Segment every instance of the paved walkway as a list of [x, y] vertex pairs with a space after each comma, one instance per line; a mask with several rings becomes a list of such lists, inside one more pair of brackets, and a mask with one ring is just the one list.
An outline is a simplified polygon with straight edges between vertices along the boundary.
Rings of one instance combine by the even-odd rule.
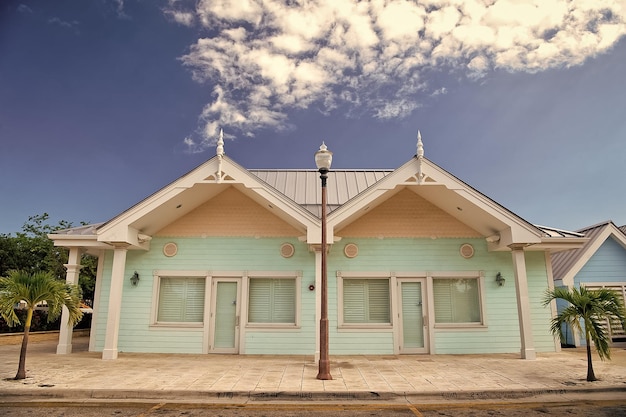
[[515, 354], [473, 355], [331, 356], [332, 381], [316, 380], [317, 367], [311, 356], [206, 355], [121, 353], [116, 361], [102, 361], [100, 352], [87, 352], [88, 337], [76, 337], [74, 341], [74, 354], [56, 355], [56, 341], [30, 343], [27, 358], [27, 379], [20, 381], [9, 380], [16, 374], [20, 345], [0, 346], [0, 401], [13, 399], [102, 400], [125, 400], [214, 401], [241, 402], [267, 400], [312, 400], [335, 401], [358, 400], [414, 401], [495, 400], [514, 399], [536, 401], [538, 397], [548, 395], [575, 398], [592, 393], [603, 393], [613, 399], [626, 398], [626, 349], [613, 349], [613, 361], [602, 363], [594, 353], [594, 368], [600, 380], [593, 383], [586, 382], [586, 358], [584, 350], [568, 349], [558, 353], [542, 353], [533, 361], [522, 360]]

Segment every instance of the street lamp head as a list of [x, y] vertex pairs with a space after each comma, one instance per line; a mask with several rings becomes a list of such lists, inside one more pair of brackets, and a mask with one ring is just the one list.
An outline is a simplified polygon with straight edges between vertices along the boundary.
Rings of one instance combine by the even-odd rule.
[[327, 147], [323, 142], [319, 149], [315, 154], [315, 162], [317, 167], [320, 172], [328, 172], [330, 169], [332, 161], [332, 157], [333, 153], [327, 149]]

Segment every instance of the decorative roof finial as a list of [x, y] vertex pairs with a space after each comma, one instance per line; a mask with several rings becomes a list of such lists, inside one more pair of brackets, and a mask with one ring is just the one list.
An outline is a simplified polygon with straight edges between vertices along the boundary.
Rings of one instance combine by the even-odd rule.
[[217, 144], [216, 152], [218, 159], [218, 170], [216, 174], [217, 178], [217, 182], [220, 183], [222, 182], [222, 161], [224, 153], [223, 129], [220, 129], [220, 133]]
[[220, 129], [220, 132], [217, 144], [216, 153], [219, 156], [223, 156], [224, 154], [224, 146], [223, 133], [223, 129]]
[[421, 135], [420, 131], [418, 129], [417, 138], [417, 154], [418, 158], [422, 158], [424, 155], [424, 150]]
[[417, 138], [417, 156], [416, 154], [418, 165], [418, 171], [416, 175], [418, 184], [422, 183], [426, 175], [423, 172], [422, 166], [424, 155], [424, 150], [420, 131], [418, 129]]

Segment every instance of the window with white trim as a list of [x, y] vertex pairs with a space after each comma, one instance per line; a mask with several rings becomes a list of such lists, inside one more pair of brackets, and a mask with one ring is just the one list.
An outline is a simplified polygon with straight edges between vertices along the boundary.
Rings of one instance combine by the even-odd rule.
[[249, 281], [248, 323], [254, 325], [270, 324], [275, 325], [297, 325], [296, 309], [297, 305], [297, 291], [296, 278], [253, 278], [251, 277]]
[[440, 325], [443, 327], [455, 325], [483, 325], [481, 304], [480, 287], [480, 281], [478, 277], [474, 278], [437, 278], [433, 277], [433, 284], [434, 303], [435, 317], [435, 325]]
[[159, 277], [158, 300], [157, 313], [156, 320], [157, 324], [170, 323], [195, 323], [199, 324], [203, 323], [204, 316], [205, 292], [206, 281], [205, 277]]
[[389, 278], [343, 278], [341, 281], [341, 287], [343, 304], [342, 307], [342, 324], [347, 326], [356, 325], [374, 326], [391, 324], [390, 303], [390, 282]]

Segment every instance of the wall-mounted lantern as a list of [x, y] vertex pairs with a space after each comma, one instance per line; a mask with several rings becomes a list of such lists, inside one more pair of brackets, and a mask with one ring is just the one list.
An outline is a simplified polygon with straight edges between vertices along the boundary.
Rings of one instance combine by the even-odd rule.
[[502, 286], [504, 285], [506, 280], [505, 279], [499, 271], [496, 276], [496, 280], [495, 280], [498, 286]]
[[131, 275], [130, 281], [132, 286], [137, 286], [140, 279], [139, 275], [136, 270], [132, 276]]

